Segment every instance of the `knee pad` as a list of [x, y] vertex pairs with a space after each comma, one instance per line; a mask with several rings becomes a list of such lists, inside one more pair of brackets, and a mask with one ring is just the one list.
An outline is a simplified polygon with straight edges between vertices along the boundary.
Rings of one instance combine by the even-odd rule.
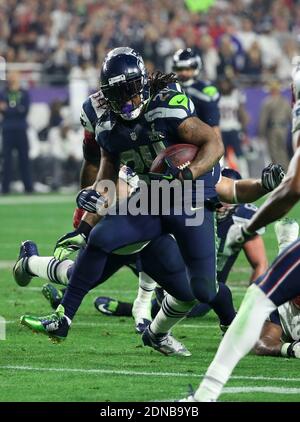
[[191, 288], [196, 298], [199, 301], [203, 303], [210, 303], [215, 297], [217, 293], [217, 287], [216, 282], [204, 277], [192, 277], [190, 282], [191, 284]]

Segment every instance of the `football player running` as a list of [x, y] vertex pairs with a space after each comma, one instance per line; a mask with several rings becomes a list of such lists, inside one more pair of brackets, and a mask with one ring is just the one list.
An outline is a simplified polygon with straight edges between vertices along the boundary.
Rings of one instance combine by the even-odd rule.
[[[200, 177], [205, 183], [206, 200], [216, 196], [215, 187], [220, 175], [219, 160], [223, 154], [223, 145], [211, 128], [195, 117], [194, 106], [190, 99], [183, 94], [166, 89], [167, 84], [163, 79], [155, 78], [150, 86], [143, 61], [140, 55], [129, 47], [115, 49], [108, 53], [102, 67], [101, 76], [101, 89], [107, 102], [107, 112], [103, 114], [97, 125], [97, 141], [101, 147], [101, 165], [93, 191], [82, 191], [77, 202], [88, 211], [96, 211], [96, 202], [105, 204], [101, 183], [102, 179], [116, 182], [120, 160], [126, 163], [131, 162], [134, 172], [147, 177], [151, 164], [160, 151], [170, 145], [181, 142], [198, 145], [199, 151], [194, 161], [182, 171], [176, 168], [170, 167], [166, 179], [195, 180]], [[147, 241], [158, 237], [165, 231], [173, 233], [175, 237], [188, 268], [192, 289], [197, 298], [207, 303], [216, 298], [214, 217], [213, 211], [205, 210], [205, 224], [197, 227], [185, 227], [186, 215], [157, 216], [147, 215], [106, 215], [91, 231], [87, 245], [78, 258], [68, 286], [62, 302], [63, 314], [58, 317], [59, 325], [66, 321], [65, 328], [69, 325], [85, 295], [103, 272], [108, 254], [125, 246]], [[206, 242], [206, 248], [195, 251], [192, 246], [197, 238], [200, 244], [202, 237]], [[63, 334], [67, 335], [67, 328]]]
[[[95, 139], [95, 129], [98, 120], [106, 110], [104, 96], [100, 90], [88, 97], [82, 106], [80, 117], [80, 121], [84, 130], [83, 149], [83, 162], [80, 177], [80, 188], [82, 189], [90, 186], [94, 183], [99, 170], [101, 154], [100, 153], [100, 148]], [[139, 279], [139, 285], [137, 297], [134, 303], [133, 316], [135, 320], [136, 330], [140, 333], [150, 321], [150, 317], [149, 303], [156, 284], [147, 274], [138, 271], [132, 260], [129, 260], [127, 265]], [[73, 225], [76, 230], [61, 237], [57, 242], [54, 253], [54, 257], [60, 260], [67, 259], [71, 253], [80, 249], [80, 247], [85, 245], [85, 239], [90, 229], [90, 225], [82, 218], [85, 212], [82, 208], [77, 207], [74, 212], [73, 219]], [[137, 188], [138, 177], [129, 167], [123, 166], [119, 170], [118, 187], [118, 192], [121, 197], [125, 197]], [[62, 292], [50, 285], [43, 286], [43, 294], [51, 301], [54, 306], [63, 296]], [[41, 270], [40, 264], [38, 264], [38, 274]], [[96, 218], [94, 223], [98, 222], [98, 218]], [[89, 222], [93, 224], [93, 220]]]
[[[257, 210], [257, 206], [250, 204], [232, 204], [220, 203], [220, 208], [217, 208], [216, 213], [218, 242], [217, 267], [217, 279], [219, 283], [226, 283], [229, 274], [240, 252], [236, 252], [232, 255], [228, 257], [223, 252], [226, 239], [229, 228], [236, 222], [241, 223], [251, 219], [254, 214]], [[261, 230], [258, 234], [247, 241], [243, 246], [244, 253], [252, 269], [249, 283], [251, 283], [267, 270], [267, 258], [263, 240], [260, 235], [265, 231]], [[132, 304], [107, 297], [98, 297], [95, 302], [96, 309], [103, 314], [111, 316], [131, 316]], [[209, 304], [198, 304], [189, 312], [188, 317], [202, 316], [211, 310]], [[159, 306], [161, 305], [161, 299], [165, 295], [157, 287], [156, 292], [158, 297], [152, 301], [152, 316], [156, 314]], [[241, 176], [237, 171], [229, 168], [222, 169], [222, 176], [235, 180], [240, 180]]]
[[[260, 277], [249, 287], [236, 317], [224, 337], [213, 360], [197, 390], [184, 401], [216, 401], [220, 395], [233, 370], [238, 363], [255, 345], [258, 340], [265, 321], [274, 310], [287, 302], [292, 300], [300, 294], [299, 280], [300, 276], [300, 238], [284, 249], [264, 275]], [[274, 190], [267, 200], [253, 217], [250, 222], [245, 225], [235, 225], [231, 227], [225, 247], [229, 253], [240, 249], [241, 245], [259, 229], [285, 216], [298, 202], [300, 198], [300, 138], [298, 132], [298, 142], [296, 142], [296, 149], [283, 182]], [[298, 60], [293, 75], [293, 91], [296, 102], [293, 107], [293, 133], [300, 129], [300, 64]], [[282, 347], [282, 353], [291, 356], [299, 357], [300, 344], [297, 340], [286, 347], [286, 342]]]
[[220, 114], [218, 106], [220, 95], [216, 87], [209, 81], [206, 81], [199, 79], [202, 68], [202, 62], [200, 56], [190, 48], [177, 50], [173, 57], [173, 70], [176, 74], [183, 89], [192, 100], [194, 104], [196, 113], [199, 118], [213, 128], [218, 136], [221, 137], [219, 126]]
[[[140, 176], [149, 180], [149, 169], [158, 152], [169, 146], [178, 143], [192, 143], [199, 148], [197, 155], [190, 165], [181, 170], [168, 163], [167, 172], [160, 177], [166, 180], [200, 180], [204, 182], [205, 207], [204, 212], [204, 224], [197, 226], [185, 226], [187, 214], [177, 215], [173, 208], [170, 215], [114, 215], [108, 214], [91, 230], [86, 246], [80, 253], [59, 310], [46, 318], [35, 318], [52, 337], [66, 338], [72, 320], [84, 297], [102, 275], [109, 254], [159, 237], [162, 233], [172, 233], [177, 241], [186, 266], [191, 289], [194, 297], [205, 303], [214, 303], [214, 309], [223, 307], [222, 289], [217, 290], [215, 269], [216, 265], [214, 226], [214, 211], [211, 206], [216, 195], [216, 185], [220, 176], [220, 168], [218, 162], [223, 153], [223, 145], [213, 130], [196, 117], [192, 101], [183, 94], [167, 89], [171, 76], [159, 74], [149, 82], [141, 56], [129, 47], [113, 49], [106, 57], [101, 71], [101, 89], [107, 102], [107, 110], [101, 117], [97, 125], [97, 141], [101, 147], [101, 165], [93, 190], [82, 190], [78, 196], [77, 203], [89, 212], [100, 212], [107, 204], [107, 199], [103, 193], [103, 180], [116, 181], [119, 162], [129, 163]], [[161, 321], [167, 319], [180, 320], [191, 307], [191, 301], [185, 302], [168, 295], [166, 299], [165, 314], [155, 316]], [[255, 182], [250, 187], [250, 202], [266, 193], [265, 186]], [[231, 200], [239, 195], [239, 191], [233, 194], [232, 187], [227, 193]], [[274, 173], [270, 170], [267, 179], [274, 180]], [[194, 248], [195, 244], [205, 244], [205, 248]], [[154, 330], [154, 336], [161, 332]], [[150, 196], [150, 202], [156, 200]], [[21, 321], [27, 321], [25, 315]], [[248, 196], [241, 192], [241, 197]], [[163, 324], [166, 330], [168, 324]]]

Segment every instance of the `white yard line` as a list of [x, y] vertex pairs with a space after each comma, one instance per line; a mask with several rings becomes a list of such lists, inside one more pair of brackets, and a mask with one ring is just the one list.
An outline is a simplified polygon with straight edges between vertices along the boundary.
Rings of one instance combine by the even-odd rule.
[[4, 260], [0, 260], [0, 269], [12, 269], [16, 261]]
[[262, 387], [225, 387], [222, 393], [223, 394], [249, 393], [258, 392], [262, 393], [283, 394], [300, 394], [300, 388], [278, 387], [269, 386], [266, 386]]
[[[98, 368], [94, 369], [72, 368], [56, 368], [27, 366], [9, 365], [0, 365], [0, 370], [26, 371], [37, 372], [63, 372], [93, 374], [104, 374], [132, 376], [143, 376], [166, 377], [195, 377], [199, 378], [203, 377], [203, 374], [199, 374], [175, 372], [157, 372], [122, 370], [100, 369]], [[261, 376], [257, 377], [253, 376], [232, 376], [231, 379], [242, 380], [251, 380], [291, 382], [300, 382], [300, 378], [276, 377], [267, 377]], [[246, 388], [250, 391], [264, 391], [264, 389], [274, 389], [274, 392], [281, 390], [287, 390], [286, 388], [276, 387], [267, 387], [233, 387], [227, 388], [223, 391], [229, 390], [229, 392], [235, 392], [235, 389]], [[294, 388], [293, 390], [300, 390], [300, 388], [298, 389]]]
[[[281, 394], [285, 395], [292, 394], [290, 395], [296, 394], [300, 394], [300, 388], [286, 387], [275, 387], [271, 386], [257, 387], [250, 387], [238, 386], [236, 387], [225, 387], [222, 392], [222, 393], [221, 397], [223, 394], [231, 395], [229, 394], [234, 394], [245, 393], [243, 394], [252, 393], [266, 393], [279, 395]], [[171, 399], [170, 398], [163, 400], [159, 400], [159, 402], [173, 402], [179, 399], [179, 397]], [[180, 399], [186, 397], [186, 392], [182, 392]]]

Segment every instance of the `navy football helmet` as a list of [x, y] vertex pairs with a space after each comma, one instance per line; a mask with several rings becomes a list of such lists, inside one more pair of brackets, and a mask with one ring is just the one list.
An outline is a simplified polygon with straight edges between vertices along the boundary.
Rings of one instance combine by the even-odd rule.
[[[138, 117], [144, 104], [149, 98], [149, 91], [148, 78], [144, 63], [140, 54], [131, 48], [127, 47], [120, 47], [112, 50], [106, 56], [102, 66], [100, 78], [100, 87], [103, 94], [113, 112], [120, 115], [124, 120], [131, 120]], [[140, 102], [132, 101], [136, 96], [140, 96]]]
[[[181, 49], [175, 52], [174, 56], [173, 57], [173, 71], [177, 73], [183, 70], [185, 70], [189, 69], [194, 70], [192, 79], [196, 77], [199, 73], [202, 68], [202, 62], [200, 56], [196, 53], [190, 48], [185, 48], [187, 49]], [[187, 82], [187, 78], [180, 78], [180, 74], [179, 76], [179, 80], [182, 79], [182, 82]]]

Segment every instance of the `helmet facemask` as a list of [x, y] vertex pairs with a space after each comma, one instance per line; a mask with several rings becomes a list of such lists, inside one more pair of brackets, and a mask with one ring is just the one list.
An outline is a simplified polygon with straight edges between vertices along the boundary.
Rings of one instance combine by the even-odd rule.
[[[177, 75], [178, 79], [183, 86], [188, 86], [194, 83], [199, 74], [202, 67], [201, 59], [197, 54], [193, 53], [191, 49], [187, 49], [183, 50], [179, 50], [174, 54], [173, 59], [173, 70]], [[182, 71], [188, 71], [188, 75], [181, 74]]]
[[125, 120], [132, 120], [138, 117], [144, 105], [149, 98], [149, 91], [147, 83], [147, 78], [143, 76], [129, 80], [116, 81], [109, 81], [109, 84], [101, 87], [103, 93], [113, 112], [119, 115]]

